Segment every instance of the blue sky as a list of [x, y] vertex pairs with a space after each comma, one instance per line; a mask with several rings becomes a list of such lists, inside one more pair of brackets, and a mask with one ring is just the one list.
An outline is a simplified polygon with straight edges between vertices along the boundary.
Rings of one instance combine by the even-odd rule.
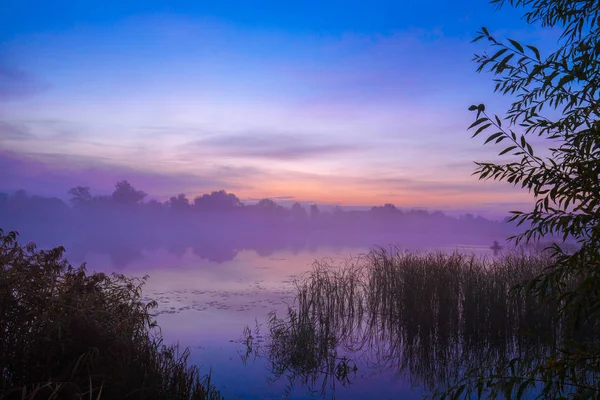
[[496, 12], [487, 1], [314, 1], [296, 2], [266, 1], [106, 2], [38, 2], [9, 0], [0, 14], [0, 166], [0, 191], [22, 187], [30, 191], [63, 196], [68, 188], [80, 184], [91, 186], [96, 193], [108, 193], [115, 181], [125, 179], [161, 199], [183, 191], [191, 197], [211, 190], [226, 189], [244, 198], [289, 197], [301, 201], [358, 206], [393, 203], [401, 207], [423, 206], [439, 209], [470, 209], [497, 214], [530, 202], [528, 195], [503, 184], [483, 183], [471, 176], [474, 160], [493, 160], [499, 149], [484, 147], [465, 130], [473, 118], [467, 106], [482, 102], [501, 114], [511, 99], [492, 94], [492, 76], [476, 73], [472, 53], [485, 50], [485, 44], [469, 43], [483, 24], [500, 37], [512, 37], [543, 48], [552, 47], [556, 36], [520, 21], [522, 10], [505, 9]]

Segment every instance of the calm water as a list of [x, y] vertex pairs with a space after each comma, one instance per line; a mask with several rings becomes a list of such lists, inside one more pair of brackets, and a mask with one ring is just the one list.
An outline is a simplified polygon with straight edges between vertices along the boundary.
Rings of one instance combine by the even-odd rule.
[[[272, 382], [272, 375], [264, 359], [251, 357], [245, 362], [241, 362], [246, 348], [241, 342], [243, 327], [248, 326], [254, 330], [257, 324], [267, 330], [266, 323], [269, 312], [276, 311], [280, 316], [293, 303], [295, 291], [294, 281], [310, 269], [314, 260], [326, 258], [340, 261], [367, 252], [368, 248], [345, 248], [339, 249], [324, 248], [314, 251], [279, 251], [263, 257], [252, 251], [242, 251], [232, 261], [217, 263], [201, 259], [190, 251], [179, 257], [164, 251], [145, 252], [143, 258], [135, 261], [123, 269], [112, 268], [108, 257], [96, 255], [86, 257], [89, 270], [124, 273], [130, 276], [151, 276], [144, 290], [146, 298], [158, 301], [158, 321], [167, 343], [178, 342], [185, 347], [190, 347], [193, 362], [201, 366], [203, 374], [212, 370], [212, 380], [227, 399], [282, 399], [287, 393], [291, 399], [314, 398], [307, 387], [298, 382], [290, 389], [290, 381], [284, 377]], [[344, 387], [337, 383], [335, 389], [335, 397], [341, 399], [353, 399], [376, 398], [380, 399], [421, 398], [422, 390], [409, 384], [407, 378], [374, 366], [362, 365], [358, 362], [359, 368], [351, 384]], [[483, 255], [493, 255], [486, 246], [450, 246], [439, 250], [446, 251], [458, 250]], [[326, 380], [326, 393], [329, 398], [333, 392]], [[260, 333], [254, 337], [259, 343], [263, 340]], [[317, 384], [312, 387], [320, 389], [321, 385]]]

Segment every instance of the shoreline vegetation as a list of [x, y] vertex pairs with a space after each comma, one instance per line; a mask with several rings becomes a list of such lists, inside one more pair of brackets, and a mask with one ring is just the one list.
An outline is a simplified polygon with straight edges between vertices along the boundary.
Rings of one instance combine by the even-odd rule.
[[4, 233], [0, 228], [0, 380], [0, 399], [12, 400], [89, 399], [175, 399], [222, 400], [209, 375], [201, 375], [199, 367], [188, 364], [189, 350], [180, 348], [178, 344], [165, 345], [152, 313], [157, 302], [145, 303], [142, 299], [142, 287], [147, 278], [129, 278], [119, 274], [87, 273], [85, 265], [75, 268], [62, 257], [65, 249], [60, 247], [49, 250], [37, 250], [34, 244], [19, 245], [16, 232]]
[[[416, 253], [393, 248], [374, 248], [369, 253], [337, 263], [327, 259], [315, 261], [313, 268], [298, 281], [296, 302], [281, 316], [271, 313], [268, 320], [266, 342], [253, 339], [262, 333], [244, 328], [243, 342], [246, 348], [241, 361], [259, 357], [267, 360], [273, 380], [287, 378], [289, 390], [298, 383], [322, 398], [335, 393], [336, 385], [350, 385], [362, 368], [375, 365], [402, 375], [411, 385], [420, 387], [432, 398], [444, 398], [439, 394], [475, 371], [496, 368], [498, 373], [507, 373], [517, 356], [528, 355], [530, 362], [545, 363], [556, 358], [560, 343], [570, 340], [585, 341], [598, 334], [598, 329], [590, 324], [577, 331], [562, 329], [570, 323], [567, 316], [557, 312], [559, 305], [519, 290], [519, 285], [530, 282], [555, 265], [552, 254], [533, 244], [516, 251], [506, 251], [499, 257], [484, 257], [459, 253]], [[120, 398], [143, 399], [223, 399], [209, 375], [201, 375], [198, 367], [188, 363], [189, 350], [164, 343], [152, 312], [157, 302], [143, 302], [142, 288], [147, 278], [129, 278], [120, 274], [87, 273], [84, 265], [75, 269], [63, 257], [64, 247], [38, 251], [33, 243], [22, 247], [17, 241], [17, 233], [0, 231], [0, 322], [4, 335], [0, 340], [0, 399], [83, 399]], [[598, 374], [584, 365], [576, 372], [583, 382], [594, 384]], [[535, 393], [538, 388], [534, 385], [520, 394]], [[505, 398], [511, 398], [518, 389], [515, 385]]]
[[470, 214], [453, 216], [438, 212], [419, 209], [398, 208], [391, 204], [358, 210], [337, 207], [332, 209], [299, 203], [283, 206], [270, 199], [263, 199], [255, 204], [245, 204], [232, 193], [217, 191], [197, 197], [192, 201], [182, 194], [164, 202], [146, 199], [146, 193], [137, 189], [127, 181], [117, 182], [111, 195], [92, 195], [88, 187], [73, 188], [70, 192], [70, 205], [60, 199], [43, 197], [20, 190], [10, 194], [0, 193], [0, 219], [3, 229], [18, 231], [25, 242], [32, 241], [43, 247], [66, 246], [71, 261], [84, 261], [89, 254], [107, 254], [115, 267], [124, 268], [143, 257], [144, 252], [163, 249], [174, 255], [180, 255], [189, 250], [201, 258], [217, 263], [232, 261], [240, 251], [249, 250], [265, 255], [288, 248], [298, 251], [323, 247], [369, 247], [376, 244], [401, 244], [408, 247], [427, 245], [434, 247], [464, 243], [488, 247], [495, 240], [501, 240], [516, 232], [516, 224], [491, 220]]
[[[61, 244], [78, 244], [83, 255], [90, 250], [112, 250], [116, 264], [127, 265], [144, 249], [170, 245], [176, 252], [192, 247], [200, 256], [223, 261], [234, 259], [236, 249], [250, 248], [267, 253], [275, 246], [293, 243], [300, 249], [313, 234], [347, 243], [385, 243], [380, 239], [391, 231], [396, 239], [420, 233], [423, 239], [473, 237], [489, 242], [507, 236], [516, 244], [544, 241], [575, 242], [573, 252], [556, 243], [544, 254], [512, 253], [487, 262], [460, 254], [410, 254], [381, 248], [341, 266], [322, 261], [299, 283], [296, 303], [284, 316], [270, 315], [266, 345], [255, 341], [249, 328], [245, 330], [246, 353], [242, 358], [266, 356], [274, 376], [306, 385], [322, 395], [337, 384], [348, 385], [366, 361], [390, 366], [425, 388], [434, 399], [489, 398], [600, 399], [600, 2], [589, 0], [489, 0], [497, 7], [522, 8], [524, 20], [535, 29], [550, 29], [559, 34], [554, 48], [540, 48], [496, 35], [483, 26], [472, 42], [486, 42], [488, 50], [474, 55], [477, 71], [494, 74], [494, 92], [514, 99], [499, 116], [480, 103], [468, 107], [475, 119], [468, 129], [487, 146], [498, 146], [498, 162], [478, 161], [473, 174], [482, 180], [503, 182], [530, 192], [534, 204], [529, 211], [514, 211], [507, 221], [493, 222], [478, 218], [458, 218], [415, 210], [405, 212], [390, 204], [363, 212], [336, 210], [324, 214], [313, 205], [307, 211], [299, 202], [287, 210], [268, 198], [246, 207], [233, 195], [220, 190], [195, 199], [193, 205], [183, 193], [165, 203], [144, 200], [146, 194], [125, 181], [118, 182], [111, 196], [92, 196], [87, 186], [74, 187], [70, 192], [72, 207], [57, 199], [29, 196], [23, 191], [0, 195], [0, 219], [6, 228], [31, 226], [41, 241], [66, 240]], [[63, 257], [64, 247], [43, 251], [16, 243], [16, 234], [0, 232], [0, 398], [28, 400], [44, 398], [218, 399], [221, 395], [197, 367], [188, 365], [188, 351], [164, 344], [151, 313], [154, 303], [145, 304], [140, 298], [143, 281], [119, 275], [87, 274], [84, 266], [74, 269]], [[193, 237], [195, 244], [180, 240]]]
[[[273, 380], [288, 379], [288, 390], [300, 383], [323, 397], [334, 396], [336, 385], [350, 385], [361, 369], [376, 366], [405, 376], [412, 386], [419, 386], [431, 398], [442, 398], [442, 392], [475, 371], [497, 368], [499, 373], [510, 373], [512, 360], [525, 354], [542, 364], [556, 356], [559, 349], [558, 344], [568, 340], [587, 340], [599, 332], [586, 326], [577, 331], [563, 329], [569, 322], [563, 316], [557, 318], [558, 305], [527, 294], [518, 287], [531, 281], [555, 264], [549, 252], [522, 249], [509, 252], [498, 258], [488, 258], [462, 254], [426, 253], [421, 254], [392, 249], [377, 248], [364, 255], [338, 263], [327, 260], [315, 262], [312, 270], [297, 282], [297, 295], [294, 303], [282, 317], [271, 313], [265, 333], [245, 327], [242, 340], [246, 347], [246, 353], [242, 355], [244, 362], [257, 357], [266, 359]], [[520, 387], [516, 386], [505, 393], [503, 398], [515, 398]], [[580, 382], [594, 383], [598, 373], [592, 373]], [[536, 393], [540, 389], [534, 385], [519, 395]], [[267, 341], [261, 344], [253, 339], [262, 333]], [[585, 375], [584, 365], [579, 372]]]

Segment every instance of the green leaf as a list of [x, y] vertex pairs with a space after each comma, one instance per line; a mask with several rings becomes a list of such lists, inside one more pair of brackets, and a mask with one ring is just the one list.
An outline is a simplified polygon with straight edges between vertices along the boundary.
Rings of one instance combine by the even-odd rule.
[[495, 119], [498, 126], [499, 127], [503, 126], [502, 125], [500, 118], [496, 115], [495, 114]]
[[499, 155], [503, 155], [513, 150], [518, 147], [515, 145], [511, 146], [510, 146], [505, 149], [499, 153]]
[[511, 44], [520, 52], [523, 53], [524, 51], [523, 47], [517, 41], [512, 39], [508, 39]]
[[529, 154], [533, 156], [533, 150], [532, 146], [528, 143], [526, 143], [527, 149], [529, 153]]
[[571, 75], [564, 75], [559, 81], [557, 86], [560, 87], [561, 87], [575, 79], [575, 76]]
[[[486, 144], [495, 139], [503, 135], [505, 133], [501, 132], [497, 132], [489, 136], [485, 142], [483, 143]], [[492, 124], [488, 124], [486, 127], [490, 125]]]
[[530, 45], [526, 45], [526, 47], [527, 47], [534, 52], [535, 56], [538, 61], [541, 61], [541, 58], [539, 50], [535, 47]]
[[501, 62], [496, 65], [496, 71], [500, 71], [507, 65], [510, 60], [510, 59], [514, 57], [514, 53], [512, 53], [505, 57]]
[[503, 54], [509, 50], [506, 48], [502, 48], [493, 55], [489, 60], [492, 61], [496, 59]]
[[485, 118], [480, 118], [476, 120], [473, 124], [470, 125], [468, 129], [471, 129], [476, 126], [488, 120], [488, 118], [483, 117]]
[[474, 137], [476, 136], [484, 130], [488, 128], [493, 124], [489, 123], [484, 125], [480, 127], [479, 127], [473, 136]]

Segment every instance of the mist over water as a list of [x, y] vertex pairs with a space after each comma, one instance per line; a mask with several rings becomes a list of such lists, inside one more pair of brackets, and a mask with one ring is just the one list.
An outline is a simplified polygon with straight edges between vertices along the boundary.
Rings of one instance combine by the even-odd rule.
[[[150, 276], [144, 290], [145, 299], [158, 301], [157, 319], [167, 343], [177, 342], [191, 348], [193, 362], [212, 372], [214, 380], [226, 398], [277, 398], [289, 391], [292, 398], [309, 398], [311, 388], [301, 383], [291, 389], [286, 379], [273, 379], [271, 360], [244, 356], [243, 327], [266, 327], [271, 311], [283, 316], [296, 299], [296, 283], [310, 271], [315, 260], [337, 262], [363, 254], [376, 246], [422, 251], [441, 250], [449, 253], [457, 250], [487, 256], [494, 256], [490, 246], [494, 241], [502, 241], [516, 229], [504, 221], [493, 221], [471, 215], [452, 217], [439, 212], [400, 209], [390, 204], [376, 206], [366, 211], [345, 210], [339, 207], [326, 211], [317, 205], [284, 207], [267, 198], [255, 204], [243, 204], [234, 194], [218, 191], [189, 200], [184, 194], [173, 196], [168, 202], [144, 201], [147, 194], [122, 180], [111, 196], [90, 196], [89, 189], [81, 187], [70, 190], [70, 201], [38, 196], [21, 191], [0, 196], [0, 219], [3, 229], [19, 231], [21, 242], [33, 241], [41, 247], [64, 246], [71, 264], [86, 262], [89, 271], [118, 272], [131, 276]], [[342, 398], [356, 399], [379, 394], [379, 398], [400, 393], [406, 398], [420, 397], [421, 389], [389, 369], [377, 367], [372, 363], [360, 367], [357, 379], [348, 388], [338, 382], [336, 392]], [[267, 340], [264, 330], [255, 332], [255, 345]]]
[[439, 212], [429, 212], [422, 210], [404, 210], [389, 204], [374, 207], [367, 211], [347, 211], [339, 207], [329, 211], [321, 211], [318, 205], [303, 206], [298, 202], [288, 209], [269, 199], [264, 199], [255, 204], [244, 205], [234, 194], [218, 191], [189, 200], [184, 194], [173, 196], [168, 202], [144, 201], [146, 193], [135, 188], [125, 180], [117, 184], [111, 196], [92, 196], [88, 187], [72, 188], [69, 201], [32, 195], [23, 190], [10, 194], [0, 194], [0, 218], [4, 230], [17, 230], [23, 242], [33, 241], [42, 246], [64, 246], [70, 259], [75, 262], [85, 261], [91, 254], [108, 254], [114, 267], [125, 268], [134, 261], [144, 258], [145, 252], [166, 248], [168, 253], [181, 256], [190, 250], [200, 258], [219, 263], [233, 260], [240, 251], [251, 250], [262, 256], [267, 256], [276, 251], [315, 251], [321, 247], [345, 248], [397, 245], [407, 248], [437, 248], [447, 246], [471, 245], [488, 246], [494, 241], [506, 238], [515, 229], [505, 222], [488, 220], [468, 214], [460, 217], [451, 217]]

